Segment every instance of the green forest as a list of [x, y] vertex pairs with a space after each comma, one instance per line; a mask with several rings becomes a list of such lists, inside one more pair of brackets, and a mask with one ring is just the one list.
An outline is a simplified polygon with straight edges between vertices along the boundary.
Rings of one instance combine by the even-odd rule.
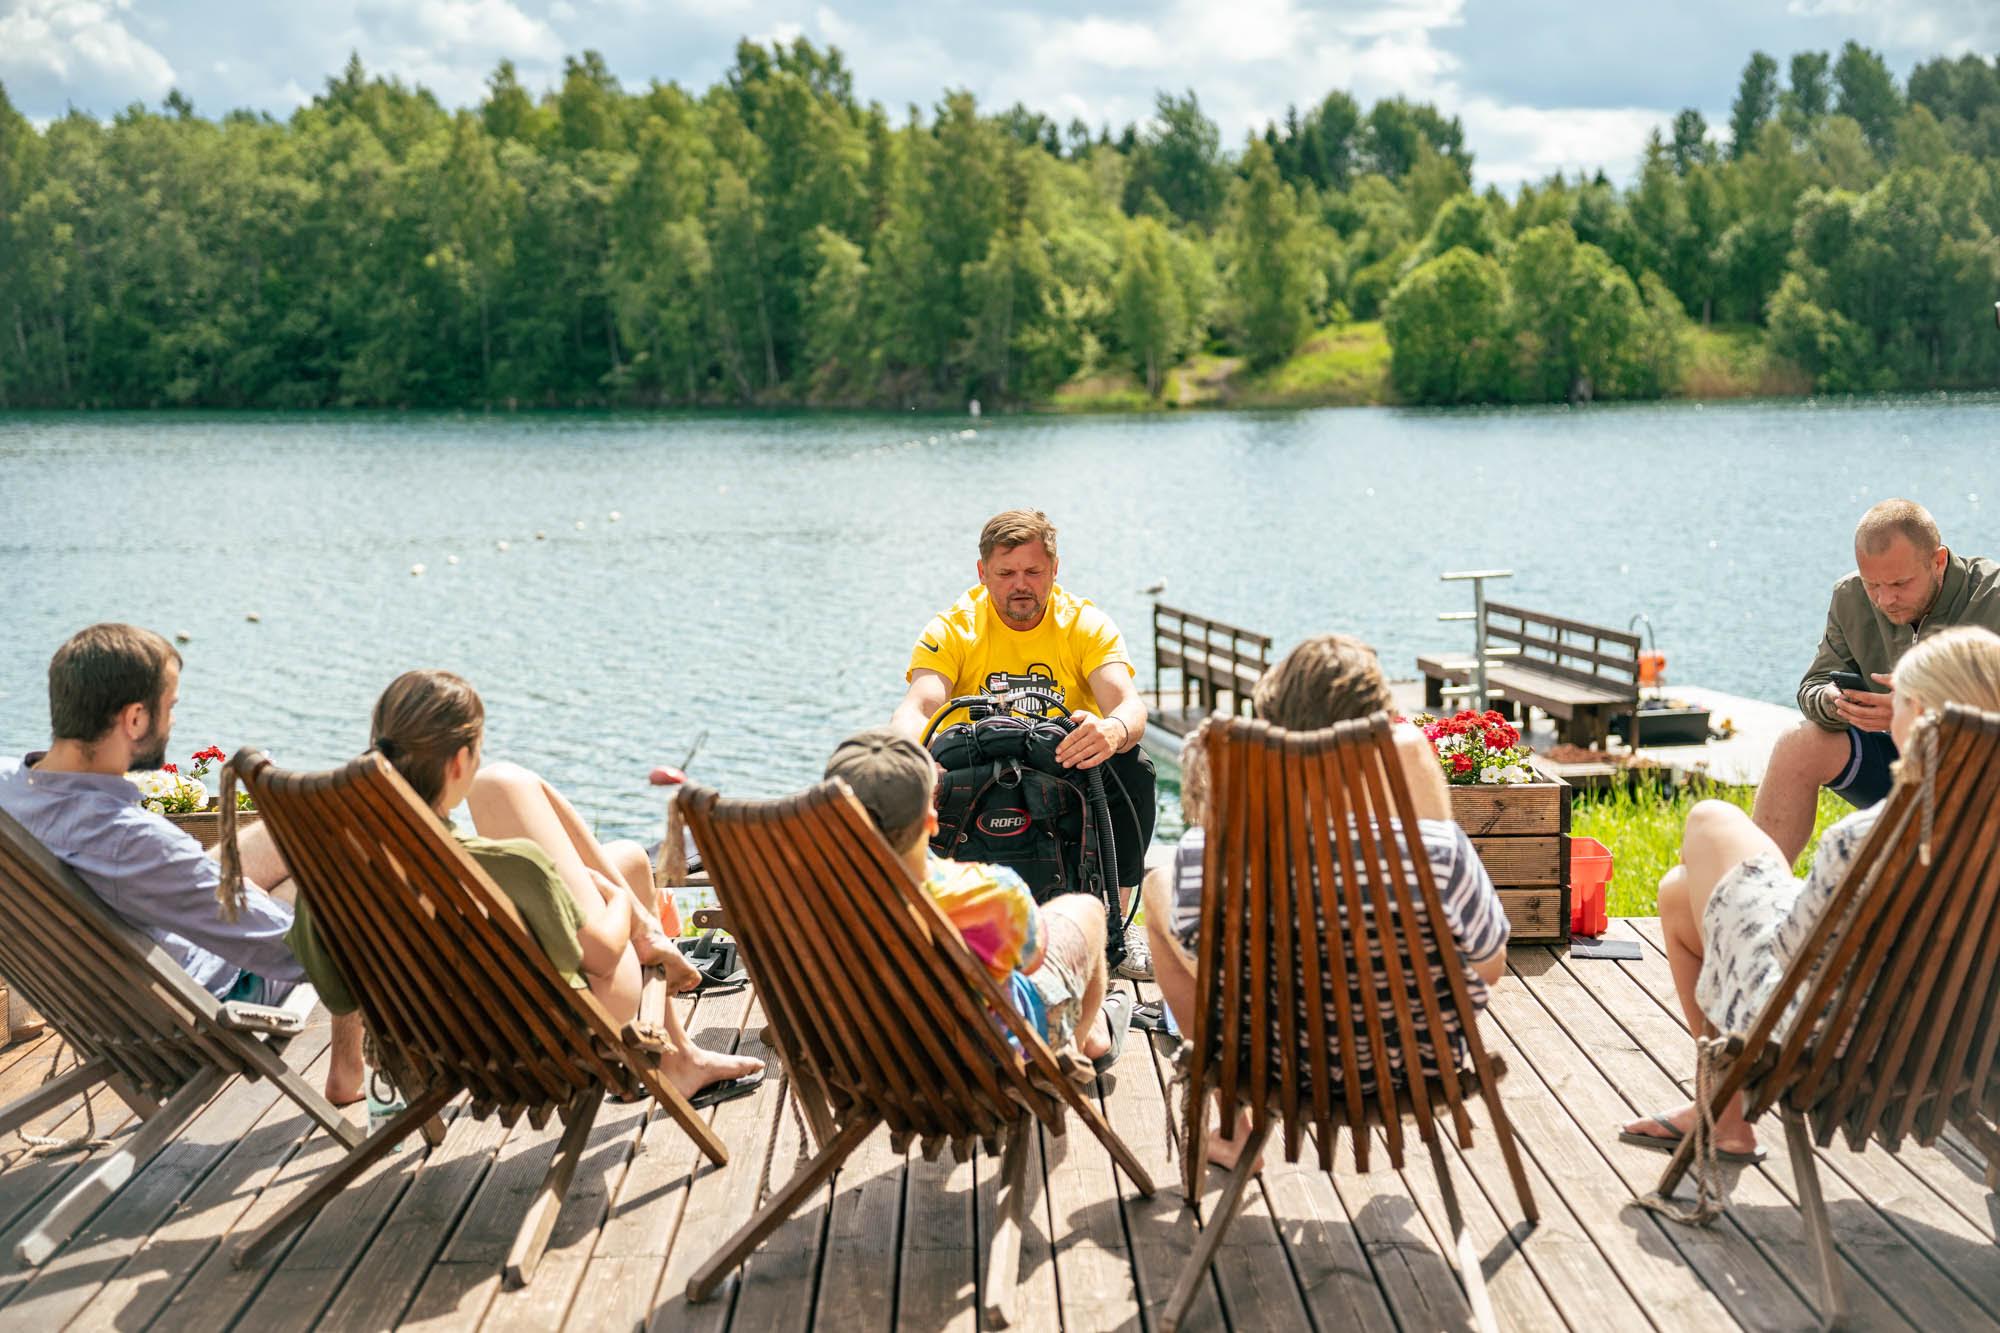
[[857, 101], [843, 56], [800, 42], [741, 46], [724, 79], [698, 95], [671, 83], [625, 89], [595, 52], [568, 60], [560, 87], [531, 91], [503, 62], [477, 108], [448, 110], [429, 92], [349, 66], [285, 121], [242, 110], [210, 119], [177, 94], [103, 122], [77, 111], [37, 129], [0, 93], [0, 407], [530, 407], [592, 405], [1036, 406], [1091, 376], [1122, 378], [1138, 402], [1162, 399], [1177, 368], [1204, 357], [1275, 375], [1312, 343], [1352, 328], [1386, 340], [1386, 395], [1411, 403], [1540, 402], [1702, 393], [1701, 331], [1726, 331], [1776, 370], [1763, 382], [1834, 393], [2000, 384], [2000, 342], [1989, 313], [2000, 288], [2000, 68], [1976, 55], [1919, 64], [1903, 82], [1868, 48], [1749, 58], [1726, 126], [1689, 109], [1632, 149], [1639, 168], [1629, 189], [1598, 175], [1475, 194], [1461, 122], [1435, 106], [1391, 98], [1365, 107], [1338, 90], [1231, 148], [1192, 91], [1163, 93], [1143, 126], [1062, 125], [1027, 107], [984, 111], [963, 91], [900, 113]]

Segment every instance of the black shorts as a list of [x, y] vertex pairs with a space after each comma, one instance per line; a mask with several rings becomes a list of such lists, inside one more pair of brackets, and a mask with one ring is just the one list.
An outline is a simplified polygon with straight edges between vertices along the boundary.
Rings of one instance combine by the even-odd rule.
[[1857, 809], [1873, 806], [1886, 797], [1893, 784], [1892, 766], [1899, 756], [1897, 747], [1888, 732], [1866, 732], [1849, 726], [1850, 757], [1840, 776], [1827, 787]]

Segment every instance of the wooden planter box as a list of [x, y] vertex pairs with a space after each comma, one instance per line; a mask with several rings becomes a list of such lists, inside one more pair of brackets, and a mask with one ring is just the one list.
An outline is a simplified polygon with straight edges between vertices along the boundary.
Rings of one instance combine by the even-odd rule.
[[1572, 788], [1562, 778], [1544, 775], [1546, 780], [1527, 784], [1450, 786], [1454, 818], [1464, 827], [1497, 889], [1510, 922], [1512, 943], [1567, 943], [1570, 938], [1570, 840]]
[[[209, 810], [188, 814], [171, 814], [164, 816], [177, 827], [195, 837], [204, 849], [211, 849], [221, 840], [220, 811], [212, 806]], [[262, 817], [255, 810], [239, 810], [237, 817], [239, 828], [246, 828], [257, 823]]]

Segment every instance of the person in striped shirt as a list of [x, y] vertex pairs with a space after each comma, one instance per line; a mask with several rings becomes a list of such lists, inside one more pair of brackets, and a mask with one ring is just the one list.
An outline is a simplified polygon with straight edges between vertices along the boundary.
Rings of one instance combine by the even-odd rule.
[[[1485, 1006], [1488, 986], [1504, 972], [1509, 926], [1496, 890], [1463, 829], [1451, 817], [1448, 791], [1434, 750], [1417, 727], [1398, 722], [1394, 739], [1419, 815], [1419, 842], [1431, 867], [1449, 932], [1467, 969], [1467, 986], [1475, 1010]], [[1202, 906], [1206, 773], [1202, 729], [1197, 729], [1183, 749], [1183, 804], [1188, 828], [1170, 863], [1150, 870], [1143, 887], [1147, 927], [1161, 996], [1183, 1028], [1192, 1016], [1196, 998], [1196, 946]], [[1260, 680], [1252, 697], [1257, 716], [1285, 730], [1311, 731], [1392, 708], [1390, 692], [1372, 648], [1352, 637], [1327, 633], [1302, 642]], [[1400, 1071], [1406, 1058], [1398, 1040], [1393, 999], [1376, 951], [1377, 1004], [1384, 1018], [1385, 1050], [1392, 1070]], [[1211, 1133], [1208, 1160], [1221, 1167], [1233, 1166], [1249, 1127], [1242, 1122], [1231, 1140]], [[1358, 1064], [1364, 1091], [1373, 1093], [1376, 1075], [1371, 1057]], [[1435, 1051], [1419, 1050], [1419, 1065], [1429, 1071], [1439, 1067]], [[1432, 958], [1433, 976], [1443, 990], [1442, 961]], [[1454, 1013], [1445, 1024], [1458, 1045]], [[1338, 1021], [1328, 1005], [1328, 1026]]]

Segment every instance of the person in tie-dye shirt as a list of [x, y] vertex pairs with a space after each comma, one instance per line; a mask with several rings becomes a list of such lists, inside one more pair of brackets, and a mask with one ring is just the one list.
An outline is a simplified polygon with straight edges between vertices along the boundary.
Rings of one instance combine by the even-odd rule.
[[937, 766], [922, 746], [886, 727], [848, 737], [834, 752], [824, 775], [844, 781], [893, 849], [1021, 1012], [1054, 1048], [1073, 1042], [1102, 1071], [1115, 1060], [1130, 1020], [1130, 995], [1107, 985], [1104, 904], [1087, 894], [1066, 894], [1038, 905], [1024, 881], [1008, 867], [956, 862], [929, 855], [928, 840], [937, 827], [934, 799]]

